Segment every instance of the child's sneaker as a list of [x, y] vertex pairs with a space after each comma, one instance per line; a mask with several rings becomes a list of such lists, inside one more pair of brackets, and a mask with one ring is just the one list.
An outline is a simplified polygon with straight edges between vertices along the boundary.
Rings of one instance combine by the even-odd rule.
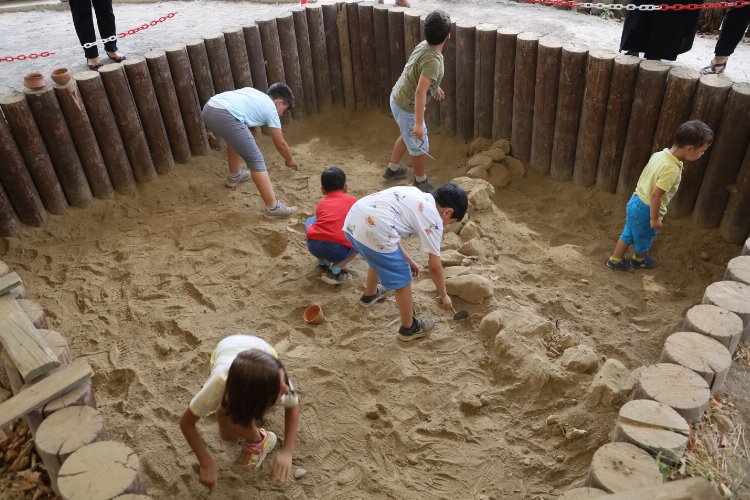
[[246, 442], [242, 442], [242, 452], [237, 462], [250, 470], [254, 471], [259, 469], [267, 455], [273, 450], [277, 442], [277, 437], [275, 433], [261, 428], [259, 432], [262, 438], [258, 443], [251, 444]]
[[388, 166], [382, 176], [384, 180], [388, 181], [392, 181], [404, 178], [406, 177], [408, 172], [406, 168], [399, 165], [397, 169], [392, 171]]
[[252, 174], [247, 170], [242, 170], [237, 174], [233, 175], [229, 175], [226, 180], [226, 187], [233, 187], [242, 182], [250, 179]]
[[320, 278], [324, 282], [333, 285], [338, 285], [348, 280], [352, 277], [350, 273], [343, 269], [337, 274], [332, 271], [333, 270], [328, 269]]
[[422, 181], [414, 181], [413, 185], [418, 188], [422, 191], [426, 193], [430, 193], [435, 189], [427, 179], [426, 179]]
[[320, 272], [324, 272], [327, 271], [331, 263], [327, 261], [323, 260], [318, 260], [317, 267]]
[[296, 213], [299, 209], [295, 206], [289, 206], [285, 205], [282, 201], [278, 201], [275, 207], [270, 209], [266, 206], [264, 209], [266, 216], [274, 218], [279, 218], [288, 217]]
[[371, 296], [362, 295], [359, 301], [362, 306], [368, 307], [380, 301], [385, 298], [385, 290], [379, 285], [377, 286], [375, 294]]
[[634, 258], [630, 260], [630, 265], [634, 268], [648, 269], [655, 268], [657, 264], [656, 260], [651, 257], [647, 255], [642, 261], [639, 261]]
[[411, 341], [425, 336], [429, 331], [433, 329], [436, 323], [434, 319], [426, 319], [420, 320], [414, 317], [412, 327], [408, 328], [401, 326], [397, 335], [398, 339], [402, 341]]
[[615, 261], [610, 259], [606, 262], [606, 266], [614, 270], [623, 271], [627, 271], [630, 266], [627, 261], [623, 259], [619, 261]]

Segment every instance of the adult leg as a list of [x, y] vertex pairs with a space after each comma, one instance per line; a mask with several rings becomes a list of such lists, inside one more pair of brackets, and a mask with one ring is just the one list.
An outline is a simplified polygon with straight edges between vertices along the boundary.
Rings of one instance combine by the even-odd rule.
[[[98, 64], [98, 49], [96, 45], [96, 34], [94, 28], [91, 0], [70, 0], [69, 3], [73, 19], [74, 27], [77, 35], [82, 46], [89, 43], [95, 44], [92, 46], [84, 49], [85, 57], [90, 60], [89, 64]], [[95, 59], [95, 62], [90, 62]]]
[[412, 291], [411, 283], [397, 290], [396, 291], [396, 301], [399, 313], [401, 324], [404, 328], [411, 328], [413, 325], [414, 314]]
[[116, 60], [119, 56], [117, 53], [117, 44], [115, 18], [111, 0], [91, 0], [96, 14], [97, 24], [101, 38], [104, 40], [115, 37], [115, 39], [104, 43], [104, 47], [109, 56]]
[[725, 62], [728, 57], [733, 53], [736, 47], [742, 39], [746, 32], [750, 23], [750, 9], [746, 7], [740, 9], [730, 8], [727, 12], [723, 22], [718, 40], [715, 49], [715, 56], [725, 58], [717, 63]]

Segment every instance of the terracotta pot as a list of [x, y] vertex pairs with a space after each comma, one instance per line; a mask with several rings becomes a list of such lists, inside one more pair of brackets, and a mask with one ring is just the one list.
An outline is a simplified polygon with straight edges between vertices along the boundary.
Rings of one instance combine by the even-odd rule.
[[321, 306], [318, 304], [312, 304], [304, 310], [303, 318], [306, 323], [316, 325], [321, 323], [325, 320]]
[[56, 84], [63, 85], [67, 83], [71, 79], [71, 74], [68, 69], [63, 67], [64, 68], [58, 68], [53, 70], [51, 74], [51, 78]]
[[24, 86], [29, 89], [34, 90], [40, 89], [46, 86], [46, 83], [42, 74], [37, 72], [33, 72], [25, 75], [24, 78]]

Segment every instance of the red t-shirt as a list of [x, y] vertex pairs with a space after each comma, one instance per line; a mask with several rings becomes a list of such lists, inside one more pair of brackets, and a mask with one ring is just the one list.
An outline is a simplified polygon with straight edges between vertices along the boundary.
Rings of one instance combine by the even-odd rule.
[[315, 214], [317, 219], [315, 223], [310, 226], [307, 231], [307, 238], [311, 240], [327, 241], [341, 244], [347, 247], [354, 248], [343, 232], [344, 221], [350, 209], [357, 199], [341, 191], [335, 191], [326, 195], [324, 199], [317, 205]]

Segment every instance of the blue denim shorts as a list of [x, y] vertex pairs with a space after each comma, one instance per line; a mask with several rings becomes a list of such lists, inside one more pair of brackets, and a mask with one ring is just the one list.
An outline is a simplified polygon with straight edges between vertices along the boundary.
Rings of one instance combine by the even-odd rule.
[[406, 146], [408, 153], [412, 156], [422, 156], [429, 151], [429, 144], [427, 127], [423, 121], [424, 135], [423, 140], [416, 138], [412, 132], [416, 122], [416, 117], [415, 113], [411, 113], [402, 109], [395, 101], [391, 94], [390, 101], [390, 106], [394, 119], [399, 127], [401, 136]]
[[411, 269], [406, 261], [400, 248], [393, 252], [387, 253], [379, 253], [360, 243], [349, 234], [345, 233], [350, 242], [356, 247], [362, 257], [377, 275], [382, 285], [385, 290], [397, 290], [409, 285], [412, 281]]
[[633, 195], [626, 207], [626, 220], [624, 228], [619, 238], [625, 243], [629, 245], [633, 245], [635, 253], [642, 254], [648, 253], [658, 232], [650, 227], [650, 207], [643, 202], [637, 195]]
[[[344, 261], [357, 253], [357, 250], [339, 243], [328, 241], [307, 239], [307, 247], [309, 252], [318, 259], [327, 261], [331, 263], [336, 263]], [[305, 225], [306, 229], [316, 221], [316, 216], [307, 218]]]

